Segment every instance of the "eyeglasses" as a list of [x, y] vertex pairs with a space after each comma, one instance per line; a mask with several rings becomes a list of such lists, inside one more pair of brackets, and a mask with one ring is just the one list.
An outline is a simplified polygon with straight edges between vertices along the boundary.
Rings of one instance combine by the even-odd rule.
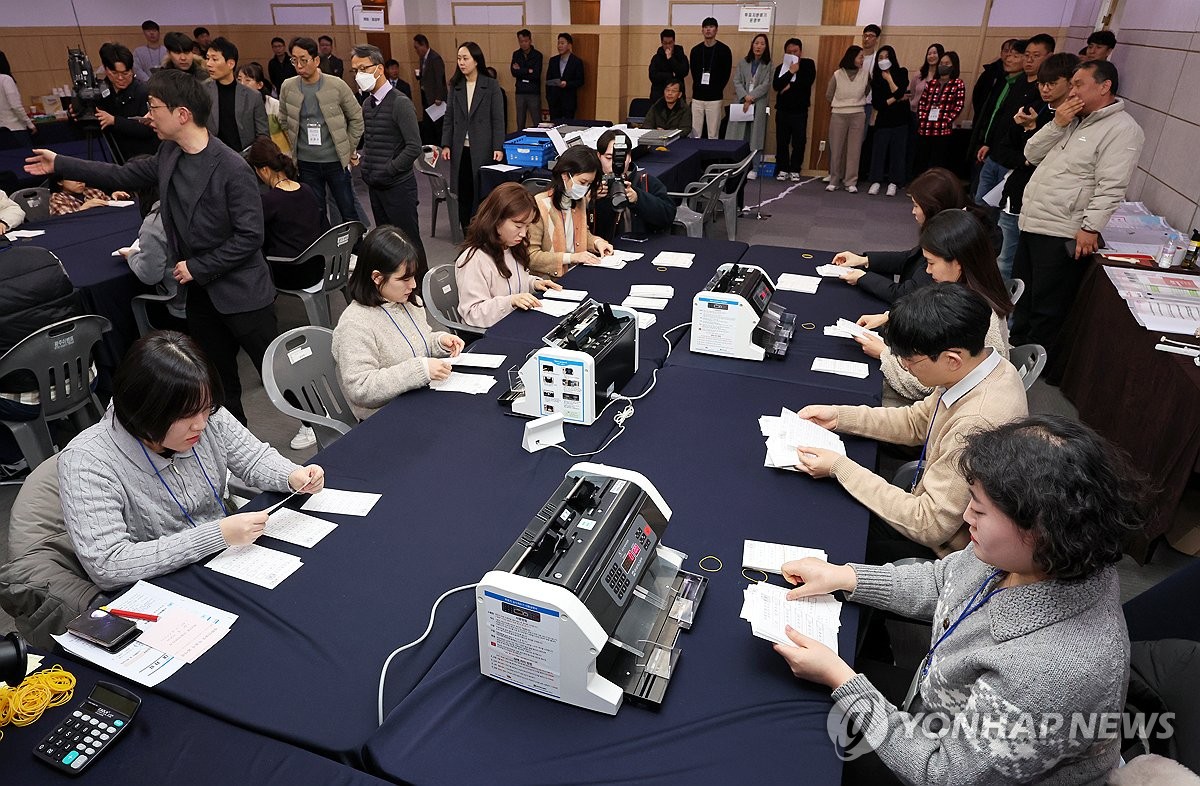
[[164, 109], [169, 109], [168, 105], [164, 104], [156, 104], [158, 105], [148, 103], [147, 106], [148, 112], [153, 112], [157, 110]]
[[930, 361], [934, 359], [928, 356], [926, 356], [914, 361], [909, 358], [898, 358], [899, 365], [906, 371], [911, 372], [911, 369], [923, 362]]
[[301, 66], [306, 66], [313, 62], [316, 59], [305, 56], [300, 58], [294, 57], [289, 58], [290, 62], [294, 65]]
[[371, 64], [363, 66], [356, 67], [352, 67], [352, 72], [357, 73], [368, 73], [372, 71], [381, 64]]

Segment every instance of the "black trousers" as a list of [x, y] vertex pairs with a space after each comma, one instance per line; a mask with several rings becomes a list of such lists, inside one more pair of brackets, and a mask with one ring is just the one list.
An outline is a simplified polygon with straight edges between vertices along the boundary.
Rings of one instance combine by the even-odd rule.
[[804, 169], [804, 157], [807, 139], [808, 110], [778, 112], [776, 116], [777, 142], [777, 171], [801, 173]]
[[415, 174], [388, 188], [369, 187], [369, 194], [372, 212], [377, 226], [388, 224], [398, 227], [414, 246], [418, 254], [417, 283], [419, 287], [427, 268], [426, 252], [421, 239], [418, 218], [418, 209], [419, 203], [417, 181]]
[[245, 350], [261, 375], [262, 362], [267, 348], [278, 334], [277, 322], [273, 304], [257, 310], [235, 314], [222, 314], [214, 307], [206, 288], [191, 283], [187, 293], [187, 315], [188, 331], [213, 362], [224, 389], [224, 407], [245, 426], [247, 420], [241, 401], [241, 387], [237, 365], [238, 348]]
[[917, 140], [914, 166], [915, 174], [919, 174], [931, 168], [941, 167], [956, 171], [957, 167], [951, 163], [950, 157], [951, 149], [951, 136], [926, 136], [918, 135]]
[[1067, 252], [1066, 244], [1074, 238], [1055, 237], [1021, 231], [1013, 263], [1013, 276], [1022, 279], [1026, 285], [1025, 291], [1015, 310], [1011, 341], [1014, 346], [1031, 343], [1042, 344], [1050, 357], [1054, 357], [1057, 347], [1059, 333], [1072, 307], [1088, 266], [1088, 259], [1077, 260]]
[[458, 153], [461, 158], [459, 165], [458, 190], [459, 210], [459, 220], [465, 234], [475, 210], [476, 180], [476, 172], [471, 161], [471, 152], [469, 147], [462, 147]]

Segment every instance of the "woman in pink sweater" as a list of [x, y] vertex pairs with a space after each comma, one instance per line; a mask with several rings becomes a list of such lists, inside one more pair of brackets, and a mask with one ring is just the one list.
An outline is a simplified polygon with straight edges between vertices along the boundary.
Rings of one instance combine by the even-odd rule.
[[563, 288], [555, 282], [539, 278], [530, 273], [527, 234], [529, 226], [537, 221], [539, 214], [533, 196], [519, 183], [505, 183], [493, 190], [480, 206], [479, 211], [471, 223], [461, 253], [455, 263], [455, 273], [459, 294], [459, 310], [464, 322], [470, 325], [487, 328], [496, 323], [515, 309], [526, 310], [541, 305], [534, 293]]

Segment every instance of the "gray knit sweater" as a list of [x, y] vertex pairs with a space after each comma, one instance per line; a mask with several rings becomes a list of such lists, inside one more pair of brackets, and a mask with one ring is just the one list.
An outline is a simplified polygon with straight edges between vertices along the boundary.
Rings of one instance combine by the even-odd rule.
[[[977, 734], [948, 734], [941, 738], [906, 734], [904, 723], [913, 718], [892, 705], [860, 673], [832, 694], [838, 708], [863, 724], [881, 759], [905, 782], [966, 784], [1036, 782], [1043, 784], [1100, 784], [1119, 763], [1119, 741], [1071, 733], [1071, 713], [1121, 713], [1128, 676], [1129, 640], [1120, 604], [1117, 572], [1111, 567], [1078, 584], [1049, 580], [1002, 590], [976, 612], [965, 618], [937, 649], [927, 675], [922, 680], [913, 710], [994, 721], [995, 726], [976, 725]], [[954, 622], [994, 568], [979, 561], [972, 546], [937, 561], [899, 567], [854, 565], [858, 585], [850, 600], [933, 622], [933, 642]], [[1036, 730], [1051, 713], [1060, 713], [1066, 718], [1060, 729], [1043, 735], [1019, 733], [1025, 713], [1033, 720], [1026, 726]]]
[[[265, 490], [287, 491], [289, 474], [299, 467], [259, 440], [224, 409], [219, 409], [211, 418], [197, 445], [190, 451], [178, 453], [170, 460], [142, 448], [142, 443], [122, 428], [110, 408], [101, 422], [81, 432], [58, 456], [61, 496], [65, 525], [77, 555], [93, 582], [106, 591], [166, 573], [199, 560], [227, 546], [218, 524], [225, 515], [212, 490], [223, 496], [227, 469], [252, 485]], [[171, 493], [188, 512], [195, 526], [186, 519]]]
[[430, 381], [426, 357], [446, 358], [450, 354], [439, 342], [447, 334], [442, 331], [431, 331], [423, 308], [407, 303], [389, 303], [381, 307], [368, 307], [352, 301], [341, 316], [333, 336], [332, 351], [342, 389], [353, 412], [360, 420], [365, 419], [400, 394], [427, 385]]

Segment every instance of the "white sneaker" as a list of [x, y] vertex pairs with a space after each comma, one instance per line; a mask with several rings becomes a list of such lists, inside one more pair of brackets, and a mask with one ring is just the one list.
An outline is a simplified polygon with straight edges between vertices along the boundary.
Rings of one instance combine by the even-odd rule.
[[873, 183], [870, 187], [868, 191], [868, 195], [878, 195], [881, 189], [881, 183]]
[[849, 185], [851, 186], [847, 186], [846, 191], [853, 194], [858, 192], [856, 185]]
[[896, 196], [897, 192], [897, 186], [894, 184], [889, 184], [887, 188], [886, 195], [890, 197]]
[[790, 173], [790, 178], [791, 182], [799, 182], [801, 178], [801, 173], [797, 172]]
[[314, 431], [311, 427], [302, 425], [290, 442], [291, 449], [298, 450], [309, 448], [316, 444], [316, 439]]
[[788, 172], [781, 170], [776, 174], [776, 180], [781, 182], [788, 180], [789, 174]]
[[757, 180], [757, 173], [753, 168], [747, 174], [747, 180]]
[[825, 190], [828, 192], [833, 192], [838, 190], [838, 186], [833, 183], [829, 183], [831, 184], [827, 185]]

